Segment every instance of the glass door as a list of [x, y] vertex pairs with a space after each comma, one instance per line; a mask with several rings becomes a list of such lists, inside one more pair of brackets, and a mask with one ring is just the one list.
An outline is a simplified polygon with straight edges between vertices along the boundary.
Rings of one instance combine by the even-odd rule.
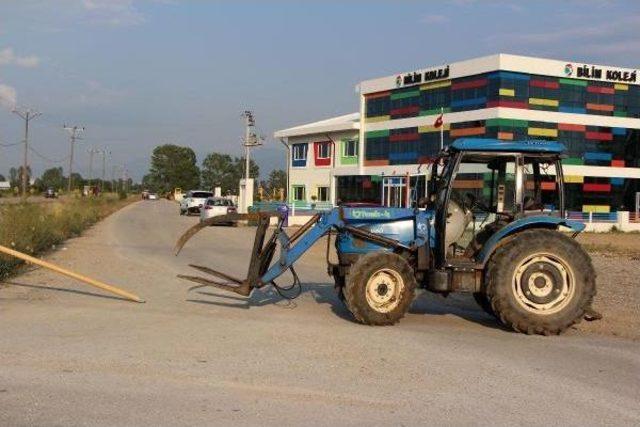
[[407, 195], [407, 186], [406, 177], [384, 177], [382, 183], [382, 197], [381, 204], [384, 206], [398, 208], [406, 207]]

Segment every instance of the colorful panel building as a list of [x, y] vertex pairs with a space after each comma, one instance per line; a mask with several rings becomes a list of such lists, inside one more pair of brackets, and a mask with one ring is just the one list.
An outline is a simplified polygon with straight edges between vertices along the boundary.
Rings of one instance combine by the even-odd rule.
[[[501, 54], [414, 71], [362, 82], [358, 85], [361, 106], [356, 125], [353, 114], [339, 126], [340, 140], [356, 141], [357, 148], [346, 164], [340, 155], [317, 159], [318, 151], [327, 140], [334, 140], [330, 132], [320, 137], [309, 125], [276, 132], [276, 137], [286, 138], [289, 144], [316, 144], [303, 149], [317, 158], [299, 168], [294, 157], [289, 159], [291, 185], [306, 186], [316, 167], [329, 168], [325, 182], [311, 184], [328, 186], [328, 202], [366, 202], [398, 204], [389, 197], [392, 188], [405, 188], [419, 193], [423, 191], [427, 165], [440, 149], [459, 137], [488, 137], [506, 140], [538, 139], [559, 141], [567, 146], [567, 156], [563, 167], [567, 182], [567, 205], [570, 210], [608, 212], [620, 209], [633, 210], [640, 191], [640, 82], [638, 70]], [[434, 122], [442, 112], [444, 125], [436, 129]], [[334, 142], [328, 148], [329, 152], [337, 146]], [[342, 120], [334, 118], [334, 126]]]

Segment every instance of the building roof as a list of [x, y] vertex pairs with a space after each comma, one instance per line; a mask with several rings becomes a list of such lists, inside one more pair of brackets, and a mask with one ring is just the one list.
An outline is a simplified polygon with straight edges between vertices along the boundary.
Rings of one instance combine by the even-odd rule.
[[296, 136], [300, 136], [339, 131], [358, 130], [360, 127], [360, 113], [356, 112], [335, 117], [319, 121], [292, 127], [287, 129], [279, 130], [274, 133], [274, 138], [283, 138]]
[[561, 153], [565, 151], [565, 147], [563, 144], [553, 141], [534, 140], [512, 141], [506, 141], [488, 138], [459, 138], [450, 145], [450, 148], [461, 151], [478, 151], [525, 152], [548, 153]]

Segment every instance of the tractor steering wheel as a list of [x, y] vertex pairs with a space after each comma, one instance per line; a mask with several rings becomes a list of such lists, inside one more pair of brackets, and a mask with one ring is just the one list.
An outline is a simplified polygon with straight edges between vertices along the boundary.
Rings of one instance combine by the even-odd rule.
[[468, 192], [464, 194], [465, 204], [471, 210], [475, 207], [485, 212], [492, 212], [492, 209], [481, 202], [477, 199], [473, 193]]

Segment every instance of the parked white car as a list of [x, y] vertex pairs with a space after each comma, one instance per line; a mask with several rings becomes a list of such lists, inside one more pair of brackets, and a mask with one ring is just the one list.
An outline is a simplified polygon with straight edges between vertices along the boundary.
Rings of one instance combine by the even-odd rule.
[[193, 213], [199, 213], [204, 205], [207, 199], [213, 196], [213, 192], [198, 190], [190, 190], [180, 202], [180, 215], [189, 215]]
[[[206, 201], [204, 207], [200, 211], [200, 221], [203, 221], [207, 219], [215, 216], [224, 215], [230, 213], [236, 213], [237, 209], [232, 200], [220, 197], [209, 197]], [[231, 225], [235, 224], [235, 222], [231, 221], [227, 224]]]

